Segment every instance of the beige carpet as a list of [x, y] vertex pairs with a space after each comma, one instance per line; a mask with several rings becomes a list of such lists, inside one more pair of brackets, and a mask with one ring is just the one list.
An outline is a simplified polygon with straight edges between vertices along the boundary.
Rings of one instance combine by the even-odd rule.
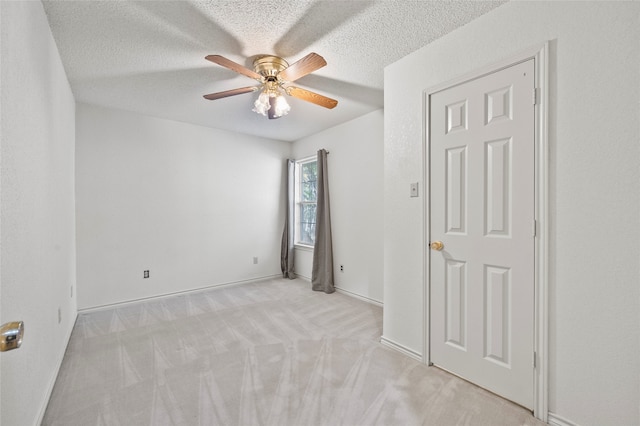
[[336, 293], [329, 295], [311, 291], [308, 282], [276, 279], [178, 296], [79, 315], [42, 425], [78, 426], [101, 425], [500, 425], [543, 425], [527, 411], [451, 375], [413, 360], [378, 344], [382, 329], [382, 308]]

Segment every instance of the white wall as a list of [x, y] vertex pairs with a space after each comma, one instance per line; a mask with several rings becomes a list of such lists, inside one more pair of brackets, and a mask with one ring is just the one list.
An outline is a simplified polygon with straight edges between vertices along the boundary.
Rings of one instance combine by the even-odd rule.
[[510, 2], [385, 68], [385, 193], [384, 336], [417, 352], [423, 352], [423, 265], [421, 239], [425, 217], [421, 200], [406, 197], [407, 183], [423, 179], [422, 90], [509, 57], [528, 47], [551, 40], [550, 63], [550, 319], [550, 411], [580, 425], [639, 424], [639, 386], [640, 238], [639, 103], [640, 95], [640, 2]]
[[[0, 102], [1, 106], [1, 184], [0, 249], [1, 323], [22, 319], [25, 324], [25, 336], [22, 348], [0, 354], [2, 380], [0, 385], [1, 401], [0, 423], [4, 425], [35, 425], [43, 413], [76, 317], [76, 301], [71, 295], [71, 287], [75, 285], [74, 140], [75, 103], [40, 2], [0, 2], [1, 58]], [[59, 308], [62, 321], [57, 321]]]
[[[284, 217], [283, 181], [286, 158], [290, 155], [291, 143], [260, 138], [78, 103], [76, 159], [78, 270], [78, 305], [80, 309], [280, 274], [279, 250]], [[150, 279], [143, 279], [143, 270], [150, 270]], [[258, 265], [253, 264], [253, 256], [258, 257]]]
[[[335, 277], [335, 283], [338, 288], [378, 302], [383, 300], [382, 274], [383, 244], [382, 236], [383, 216], [383, 127], [384, 115], [382, 110], [378, 110], [343, 124], [297, 141], [293, 144], [293, 157], [299, 159], [314, 155], [322, 148], [329, 150], [328, 164]], [[311, 276], [312, 251], [297, 249], [295, 253], [295, 272], [309, 280]], [[344, 272], [340, 272], [339, 267], [344, 264]]]

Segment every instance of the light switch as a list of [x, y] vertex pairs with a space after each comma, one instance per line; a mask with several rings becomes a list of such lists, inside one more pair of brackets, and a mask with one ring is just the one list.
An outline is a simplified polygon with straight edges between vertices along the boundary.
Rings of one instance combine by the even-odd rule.
[[418, 197], [418, 182], [414, 183], [411, 183], [410, 186], [410, 197]]

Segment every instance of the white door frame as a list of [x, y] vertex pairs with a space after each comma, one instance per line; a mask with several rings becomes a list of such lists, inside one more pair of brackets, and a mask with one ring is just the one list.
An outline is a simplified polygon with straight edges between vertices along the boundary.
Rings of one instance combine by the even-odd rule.
[[[430, 98], [431, 94], [492, 73], [530, 59], [534, 59], [535, 75], [534, 81], [536, 92], [532, 97], [536, 96], [535, 115], [535, 214], [536, 221], [534, 289], [535, 298], [534, 309], [534, 346], [535, 356], [533, 404], [535, 417], [546, 422], [548, 415], [548, 243], [549, 222], [548, 179], [548, 58], [549, 46], [548, 42], [527, 49], [505, 60], [489, 65], [423, 91], [423, 179], [425, 190], [423, 212], [423, 224], [430, 220], [430, 171], [429, 164], [430, 140], [429, 136]], [[423, 273], [424, 297], [423, 306], [424, 344], [422, 361], [430, 365], [430, 266], [429, 253], [430, 229], [425, 224], [423, 238]]]

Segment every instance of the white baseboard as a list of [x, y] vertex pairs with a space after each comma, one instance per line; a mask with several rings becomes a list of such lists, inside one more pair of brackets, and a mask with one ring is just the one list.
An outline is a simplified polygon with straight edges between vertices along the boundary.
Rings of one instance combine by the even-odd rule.
[[52, 394], [53, 389], [57, 380], [58, 376], [70, 339], [73, 330], [78, 317], [77, 311], [75, 317], [70, 327], [67, 331], [65, 338], [65, 342], [64, 347], [59, 356], [57, 362], [55, 371], [51, 378], [50, 377], [50, 382], [47, 387], [47, 391], [45, 397], [43, 405], [41, 406], [36, 424], [39, 425], [42, 423], [48, 404]]
[[577, 424], [558, 415], [550, 412], [548, 414], [548, 425], [553, 426], [578, 426]]
[[336, 290], [338, 292], [346, 295], [360, 300], [380, 307], [383, 307], [383, 303], [374, 299], [372, 299], [339, 287], [334, 287]]
[[298, 273], [296, 273], [296, 277], [301, 279], [310, 283], [311, 282], [311, 278], [300, 274]]
[[[334, 286], [337, 292], [348, 296], [353, 297], [362, 301], [373, 304], [380, 307], [383, 307], [383, 303], [374, 299], [372, 299], [354, 292], [344, 289], [340, 287]], [[301, 279], [310, 283], [311, 282], [311, 278], [298, 274], [295, 275]]]
[[142, 298], [108, 304], [85, 308], [78, 309], [78, 313], [87, 313], [123, 307], [129, 305], [154, 300], [159, 300], [170, 297], [202, 292], [216, 288], [228, 287], [245, 284], [253, 283], [276, 278], [281, 278], [282, 274], [278, 274], [274, 275], [271, 275], [244, 280], [230, 282], [211, 285], [195, 289], [180, 291]]
[[381, 344], [412, 358], [418, 361], [422, 362], [423, 360], [422, 354], [411, 349], [405, 346], [391, 340], [383, 336], [379, 339]]

